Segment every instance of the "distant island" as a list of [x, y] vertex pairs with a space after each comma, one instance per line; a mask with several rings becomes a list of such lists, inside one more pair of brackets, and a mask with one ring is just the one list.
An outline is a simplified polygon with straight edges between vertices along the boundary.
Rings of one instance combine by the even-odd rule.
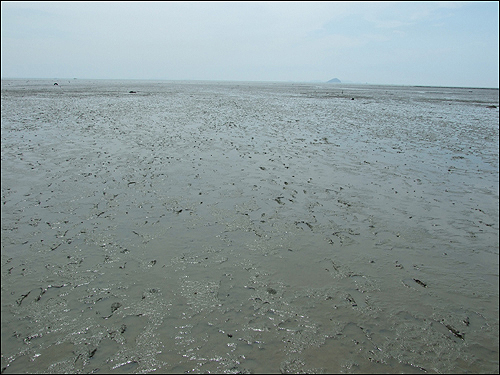
[[328, 81], [326, 82], [329, 83], [341, 83], [341, 82], [338, 78], [334, 78]]

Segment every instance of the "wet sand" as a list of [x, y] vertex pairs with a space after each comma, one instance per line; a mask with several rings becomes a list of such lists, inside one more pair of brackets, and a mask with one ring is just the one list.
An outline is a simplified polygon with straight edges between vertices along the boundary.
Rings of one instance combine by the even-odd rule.
[[499, 116], [498, 90], [416, 87], [225, 82], [110, 81], [48, 80], [2, 80], [1, 182], [2, 252], [2, 372], [81, 373], [211, 372], [238, 373], [381, 373], [498, 373], [499, 292], [498, 189]]

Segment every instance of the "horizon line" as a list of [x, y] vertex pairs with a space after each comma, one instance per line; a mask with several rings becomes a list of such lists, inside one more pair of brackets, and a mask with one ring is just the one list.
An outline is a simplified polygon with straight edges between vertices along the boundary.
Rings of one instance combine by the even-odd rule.
[[113, 80], [118, 81], [120, 80], [125, 81], [129, 80], [142, 81], [180, 81], [187, 82], [191, 81], [196, 82], [236, 82], [287, 83], [298, 83], [321, 84], [327, 84], [332, 86], [346, 84], [362, 85], [385, 86], [416, 87], [450, 88], [479, 89], [499, 89], [499, 87], [475, 86], [450, 86], [442, 85], [420, 84], [405, 84], [360, 82], [350, 81], [345, 82], [339, 79], [341, 82], [332, 82], [317, 80], [249, 80], [219, 79], [178, 79], [156, 78], [97, 78], [59, 77], [55, 78], [31, 77], [1, 77], [0, 80], [72, 80]]

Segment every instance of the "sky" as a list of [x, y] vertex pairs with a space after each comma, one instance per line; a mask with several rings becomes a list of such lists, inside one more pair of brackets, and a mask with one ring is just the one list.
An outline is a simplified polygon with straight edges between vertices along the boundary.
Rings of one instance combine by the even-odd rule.
[[322, 82], [337, 78], [344, 82], [377, 84], [499, 88], [499, 2], [228, 2], [23, 2], [1, 1], [1, 78], [149, 79], [180, 80]]

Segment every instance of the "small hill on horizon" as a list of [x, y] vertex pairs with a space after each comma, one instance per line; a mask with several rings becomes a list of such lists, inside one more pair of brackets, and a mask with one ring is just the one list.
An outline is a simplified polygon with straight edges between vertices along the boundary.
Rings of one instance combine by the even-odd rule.
[[341, 82], [338, 78], [334, 78], [328, 81], [326, 82], [329, 83], [341, 83]]

